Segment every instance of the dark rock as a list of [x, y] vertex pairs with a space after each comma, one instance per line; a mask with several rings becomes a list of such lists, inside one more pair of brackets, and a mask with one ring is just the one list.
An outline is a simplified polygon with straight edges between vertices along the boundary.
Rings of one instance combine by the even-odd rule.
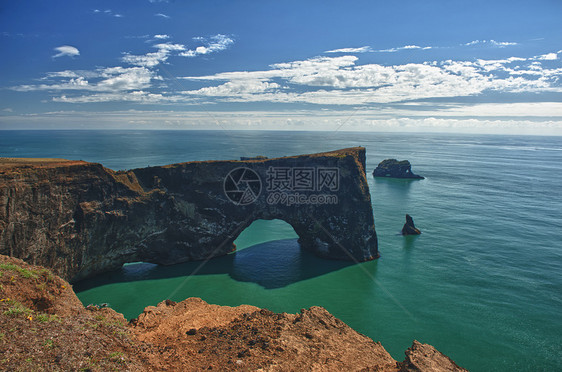
[[413, 219], [410, 215], [406, 214], [406, 222], [403, 227], [402, 230], [402, 235], [417, 235], [421, 234], [421, 231], [415, 227]]
[[193, 328], [189, 329], [187, 332], [186, 330], [186, 335], [196, 335], [197, 333], [197, 329]]
[[[139, 261], [167, 265], [188, 261], [203, 260], [227, 254], [235, 249], [233, 242], [244, 229], [257, 219], [280, 219], [290, 224], [298, 235], [300, 246], [322, 257], [346, 260], [367, 261], [379, 257], [372, 206], [365, 171], [365, 149], [358, 147], [324, 153], [271, 159], [240, 161], [198, 161], [115, 172], [95, 163], [57, 159], [17, 159], [1, 158], [0, 163], [0, 253], [23, 259], [48, 268], [65, 279], [74, 281], [119, 268], [125, 263]], [[311, 202], [310, 196], [322, 196], [322, 200], [303, 204], [301, 196]], [[299, 174], [285, 173], [286, 169], [299, 170]]]
[[424, 179], [424, 177], [412, 173], [411, 169], [411, 165], [409, 161], [405, 160], [399, 161], [395, 159], [386, 159], [379, 163], [377, 167], [373, 172], [373, 176], [378, 177], [405, 178], [403, 179]]
[[249, 157], [240, 157], [241, 162], [242, 161], [255, 160], [265, 160], [269, 158], [264, 156], [263, 156], [259, 155], [261, 156]]

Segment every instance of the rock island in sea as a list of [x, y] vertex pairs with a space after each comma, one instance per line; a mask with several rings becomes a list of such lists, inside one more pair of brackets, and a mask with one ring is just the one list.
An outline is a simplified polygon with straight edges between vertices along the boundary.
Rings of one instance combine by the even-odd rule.
[[373, 172], [373, 176], [378, 177], [400, 178], [405, 179], [424, 179], [424, 177], [414, 174], [411, 170], [411, 163], [407, 160], [398, 161], [397, 159], [386, 159], [380, 162], [376, 168]]

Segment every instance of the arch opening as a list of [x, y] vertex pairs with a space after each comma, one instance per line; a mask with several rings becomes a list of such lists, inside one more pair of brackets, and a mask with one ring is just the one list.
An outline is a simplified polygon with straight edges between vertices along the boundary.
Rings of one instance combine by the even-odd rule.
[[264, 220], [266, 219], [256, 219], [238, 235], [234, 242], [237, 251], [239, 251], [252, 246], [272, 241], [288, 239], [297, 239], [298, 236], [293, 227], [288, 223], [282, 220], [278, 219]]

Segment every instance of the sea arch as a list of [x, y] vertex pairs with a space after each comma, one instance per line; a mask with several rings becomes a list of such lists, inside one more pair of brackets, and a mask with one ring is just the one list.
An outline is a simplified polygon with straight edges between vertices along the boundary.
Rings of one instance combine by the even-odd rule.
[[49, 268], [67, 280], [74, 281], [121, 267], [126, 262], [147, 262], [166, 265], [195, 260], [204, 260], [232, 252], [237, 236], [256, 219], [280, 219], [291, 225], [299, 238], [300, 246], [321, 257], [359, 262], [379, 257], [371, 200], [365, 170], [365, 148], [357, 147], [323, 153], [270, 159], [264, 158], [223, 161], [198, 161], [115, 172], [95, 163], [49, 159], [31, 164], [19, 161], [4, 167], [0, 179], [0, 253], [24, 259]]

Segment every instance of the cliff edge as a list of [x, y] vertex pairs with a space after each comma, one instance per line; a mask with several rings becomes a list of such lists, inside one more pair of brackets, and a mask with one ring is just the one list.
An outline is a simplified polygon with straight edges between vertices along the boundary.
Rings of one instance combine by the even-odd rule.
[[168, 300], [146, 308], [139, 317], [127, 323], [122, 315], [110, 309], [91, 306], [84, 308], [68, 283], [45, 268], [28, 264], [18, 259], [0, 255], [0, 370], [42, 370], [57, 371], [78, 370], [101, 371], [111, 370], [128, 371], [196, 371], [206, 370], [277, 371], [307, 370], [324, 371], [466, 371], [430, 345], [414, 342], [403, 362], [397, 362], [388, 354], [382, 345], [355, 331], [321, 307], [312, 307], [297, 314], [277, 313], [247, 305], [235, 307], [211, 305], [198, 298], [190, 298], [178, 303]]

